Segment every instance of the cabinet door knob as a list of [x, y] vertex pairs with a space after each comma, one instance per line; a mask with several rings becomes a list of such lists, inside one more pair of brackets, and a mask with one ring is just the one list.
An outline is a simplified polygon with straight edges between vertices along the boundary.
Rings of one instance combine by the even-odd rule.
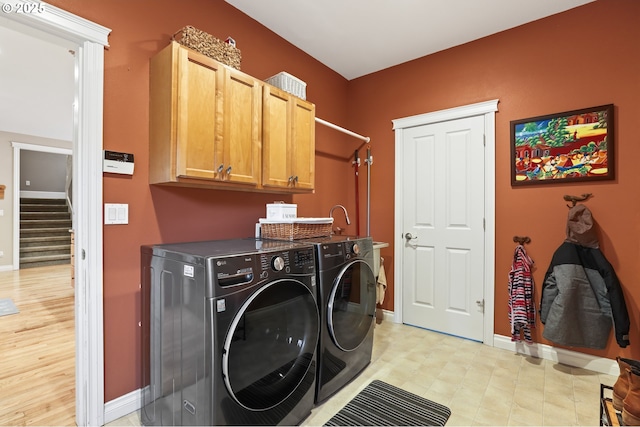
[[229, 166], [226, 171], [226, 173], [228, 176], [231, 172], [232, 168], [233, 167]]
[[293, 178], [294, 184], [297, 184], [298, 180], [298, 176], [296, 176]]
[[224, 171], [224, 164], [220, 164], [220, 165], [217, 170], [217, 171], [219, 174], [222, 173], [223, 169]]
[[291, 175], [288, 179], [289, 184], [291, 184], [293, 181], [294, 177], [292, 176]]

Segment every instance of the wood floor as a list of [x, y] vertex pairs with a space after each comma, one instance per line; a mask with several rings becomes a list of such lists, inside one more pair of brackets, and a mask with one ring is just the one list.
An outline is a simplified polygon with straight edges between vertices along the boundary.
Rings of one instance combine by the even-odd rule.
[[18, 309], [18, 314], [0, 316], [0, 425], [24, 426], [29, 425], [75, 426], [75, 359], [74, 290], [71, 285], [71, 269], [69, 265], [59, 265], [0, 272], [0, 298], [11, 298]]

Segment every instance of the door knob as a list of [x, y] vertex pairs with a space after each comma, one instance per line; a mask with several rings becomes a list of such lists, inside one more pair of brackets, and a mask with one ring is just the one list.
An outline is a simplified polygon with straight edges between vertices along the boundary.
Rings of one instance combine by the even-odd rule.
[[413, 237], [411, 233], [406, 233], [404, 237], [405, 237], [406, 241], [409, 242], [410, 240], [414, 240], [417, 239], [417, 236]]

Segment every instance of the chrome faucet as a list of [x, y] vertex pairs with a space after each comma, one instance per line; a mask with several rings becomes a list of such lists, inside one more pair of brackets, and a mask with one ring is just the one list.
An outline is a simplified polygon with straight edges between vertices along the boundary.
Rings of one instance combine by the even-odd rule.
[[333, 217], [333, 213], [334, 209], [339, 208], [341, 208], [344, 212], [346, 220], [347, 225], [350, 225], [350, 221], [346, 208], [342, 205], [339, 204], [334, 206], [330, 209], [330, 217], [334, 218]]

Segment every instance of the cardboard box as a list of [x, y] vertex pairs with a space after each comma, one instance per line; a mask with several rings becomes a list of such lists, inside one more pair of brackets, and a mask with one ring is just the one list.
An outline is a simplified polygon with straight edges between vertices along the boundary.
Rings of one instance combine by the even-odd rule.
[[270, 220], [274, 219], [277, 220], [286, 220], [293, 219], [297, 218], [297, 204], [274, 203], [272, 204], [266, 204], [266, 218]]

